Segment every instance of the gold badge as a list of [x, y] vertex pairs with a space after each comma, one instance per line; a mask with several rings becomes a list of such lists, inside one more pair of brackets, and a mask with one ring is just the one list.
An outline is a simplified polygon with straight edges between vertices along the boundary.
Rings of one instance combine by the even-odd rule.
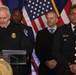
[[16, 34], [14, 33], [12, 33], [11, 36], [14, 40], [16, 38]]

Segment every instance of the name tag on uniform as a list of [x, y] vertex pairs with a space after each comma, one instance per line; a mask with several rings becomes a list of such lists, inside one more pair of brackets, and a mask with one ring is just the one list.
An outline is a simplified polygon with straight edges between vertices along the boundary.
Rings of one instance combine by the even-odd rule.
[[67, 38], [70, 36], [66, 34], [64, 36], [63, 34], [64, 41], [67, 41]]
[[69, 35], [63, 35], [63, 37], [69, 37]]

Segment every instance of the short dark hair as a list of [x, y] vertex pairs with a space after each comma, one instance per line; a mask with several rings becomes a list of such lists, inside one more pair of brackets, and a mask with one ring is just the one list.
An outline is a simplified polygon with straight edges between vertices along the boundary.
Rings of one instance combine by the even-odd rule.
[[13, 8], [12, 15], [15, 11], [19, 11], [22, 15], [22, 10], [19, 8], [15, 8], [14, 10]]
[[57, 14], [55, 13], [57, 12], [51, 11], [46, 14], [46, 15], [50, 13], [56, 14], [54, 15], [58, 18]]
[[70, 14], [75, 7], [76, 9], [76, 4], [75, 4], [71, 6], [70, 9]]

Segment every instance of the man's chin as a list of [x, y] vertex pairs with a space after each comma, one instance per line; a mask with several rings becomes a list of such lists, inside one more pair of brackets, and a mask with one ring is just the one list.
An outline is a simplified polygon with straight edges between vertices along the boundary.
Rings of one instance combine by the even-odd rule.
[[0, 24], [0, 28], [1, 26], [2, 28], [7, 26], [5, 25], [7, 24]]

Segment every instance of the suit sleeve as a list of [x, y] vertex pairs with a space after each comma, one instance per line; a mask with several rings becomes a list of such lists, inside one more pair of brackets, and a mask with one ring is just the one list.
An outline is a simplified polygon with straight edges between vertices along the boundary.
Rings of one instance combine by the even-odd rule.
[[34, 43], [34, 36], [33, 31], [31, 27], [28, 28], [30, 28], [30, 32], [29, 36], [31, 37], [29, 37], [32, 44], [32, 49], [33, 51]]
[[44, 50], [43, 46], [44, 48], [44, 45], [42, 41], [42, 36], [40, 35], [43, 35], [39, 33], [41, 32], [38, 32], [36, 37], [35, 48], [36, 54], [39, 59], [41, 63], [45, 63], [47, 59], [45, 55], [45, 52], [43, 52]]
[[21, 41], [21, 48], [22, 50], [26, 50], [28, 56], [32, 55], [31, 54], [32, 49], [32, 45], [28, 37], [24, 34], [23, 30], [22, 29]]

